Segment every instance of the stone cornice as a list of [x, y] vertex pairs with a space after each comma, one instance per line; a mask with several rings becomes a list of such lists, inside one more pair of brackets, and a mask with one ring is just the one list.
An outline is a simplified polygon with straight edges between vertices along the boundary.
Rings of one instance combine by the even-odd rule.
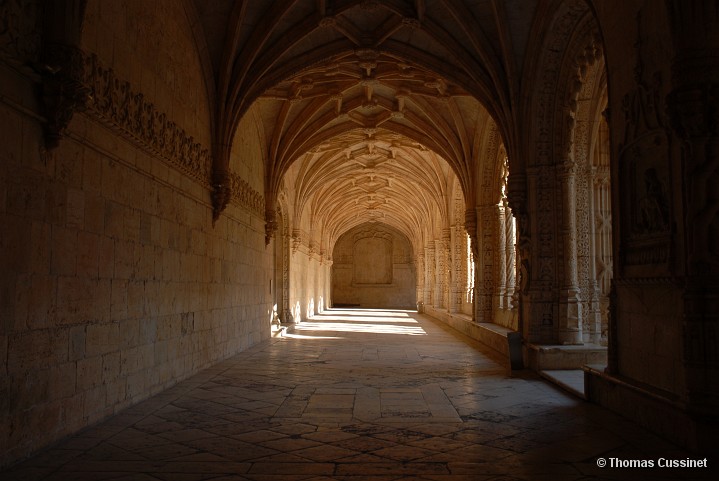
[[[104, 66], [94, 54], [84, 54], [84, 69], [81, 82], [90, 90], [89, 98], [85, 107], [86, 113], [151, 154], [160, 158], [170, 165], [206, 188], [210, 189], [212, 161], [210, 152], [174, 122], [164, 113], [160, 111], [140, 93], [134, 90], [129, 82], [119, 79], [111, 68]], [[231, 203], [247, 209], [260, 216], [264, 216], [264, 196], [255, 190], [243, 179], [234, 173], [230, 173]]]

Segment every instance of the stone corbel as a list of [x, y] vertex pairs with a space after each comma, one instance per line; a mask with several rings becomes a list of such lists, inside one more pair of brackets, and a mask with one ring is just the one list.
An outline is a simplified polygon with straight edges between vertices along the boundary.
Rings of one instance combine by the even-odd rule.
[[230, 201], [232, 194], [229, 173], [226, 169], [220, 169], [214, 168], [212, 175], [212, 186], [211, 197], [213, 212], [213, 226]]
[[272, 239], [273, 239], [278, 228], [278, 224], [276, 218], [276, 211], [273, 207], [268, 205], [265, 211], [265, 245], [268, 246]]
[[79, 48], [72, 46], [56, 44], [46, 46], [44, 53], [45, 61], [40, 68], [42, 79], [42, 97], [43, 111], [46, 121], [44, 128], [45, 145], [48, 151], [57, 147], [74, 113], [85, 110], [90, 100], [90, 88], [85, 82], [85, 56]]
[[298, 250], [302, 243], [302, 239], [300, 230], [298, 229], [293, 229], [292, 234], [292, 240], [291, 249], [293, 254], [295, 254]]

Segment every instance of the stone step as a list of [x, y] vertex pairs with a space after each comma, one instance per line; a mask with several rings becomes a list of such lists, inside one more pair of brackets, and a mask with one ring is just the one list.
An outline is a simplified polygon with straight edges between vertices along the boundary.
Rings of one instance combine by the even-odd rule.
[[586, 399], [584, 380], [584, 371], [580, 369], [568, 369], [566, 370], [545, 370], [539, 371], [540, 376], [582, 399]]

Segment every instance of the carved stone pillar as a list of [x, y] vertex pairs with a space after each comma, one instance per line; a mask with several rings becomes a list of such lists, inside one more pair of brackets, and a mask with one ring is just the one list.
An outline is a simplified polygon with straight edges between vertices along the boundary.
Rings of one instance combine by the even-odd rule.
[[563, 219], [562, 238], [564, 246], [563, 251], [564, 275], [560, 289], [559, 310], [559, 341], [565, 344], [583, 344], [582, 325], [582, 310], [579, 295], [579, 286], [577, 270], [577, 235], [576, 212], [576, 164], [572, 161], [567, 161], [559, 166], [559, 177], [562, 189]]
[[504, 309], [506, 306], [506, 294], [507, 282], [506, 273], [507, 257], [506, 246], [507, 242], [506, 235], [506, 208], [502, 200], [497, 206], [497, 259], [497, 274], [496, 305], [498, 309]]
[[532, 245], [531, 241], [532, 229], [527, 207], [527, 201], [528, 189], [526, 176], [515, 173], [510, 173], [507, 183], [507, 201], [516, 219], [515, 247], [515, 259], [517, 275], [514, 300], [514, 304], [518, 311], [518, 329], [526, 340], [532, 340], [531, 336], [534, 331], [529, 314], [531, 306], [531, 300], [529, 296], [531, 276], [531, 260]]
[[442, 307], [450, 311], [450, 287], [452, 283], [451, 275], [452, 271], [452, 259], [451, 250], [452, 246], [451, 241], [451, 230], [447, 228], [442, 231], [442, 253], [443, 265], [440, 274], [442, 285]]
[[416, 290], [417, 308], [420, 313], [424, 311], [423, 307], [424, 307], [425, 278], [425, 257], [424, 252], [419, 252], [416, 259], [416, 273], [417, 277], [416, 282]]
[[444, 303], [445, 299], [446, 277], [445, 273], [447, 269], [446, 258], [446, 251], [444, 237], [434, 242], [435, 250], [436, 267], [434, 281], [435, 282], [434, 289], [434, 307], [441, 308], [447, 307]]
[[610, 285], [612, 276], [611, 217], [609, 173], [608, 166], [603, 165], [592, 169], [591, 183], [593, 191], [591, 196], [592, 202], [592, 218], [591, 225], [593, 232], [591, 239], [591, 249], [593, 262], [590, 263], [592, 280], [594, 281], [594, 295], [598, 304], [597, 309], [596, 329], [597, 337], [593, 342], [605, 343], [607, 336], [607, 325]]
[[476, 300], [477, 322], [492, 322], [493, 319], [492, 312], [496, 281], [495, 282], [496, 261], [495, 254], [496, 250], [497, 218], [497, 205], [487, 205], [480, 207], [479, 215], [481, 224], [480, 251], [480, 255], [476, 262], [476, 267], [478, 279]]
[[454, 231], [454, 268], [455, 278], [453, 282], [452, 294], [453, 298], [452, 307], [452, 312], [461, 312], [464, 301], [464, 295], [467, 289], [467, 236], [463, 225], [456, 225]]
[[[668, 2], [674, 38], [677, 50], [672, 70], [673, 89], [668, 99], [672, 126], [683, 142], [682, 183], [684, 203], [684, 235], [687, 279], [684, 294], [683, 348], [682, 352], [687, 384], [688, 408], [691, 412], [709, 417], [719, 424], [719, 282], [719, 203], [716, 180], [719, 176], [719, 71], [719, 3], [691, 0]], [[712, 445], [710, 422], [699, 435], [698, 444]]]
[[505, 308], [510, 310], [515, 307], [516, 281], [516, 235], [512, 213], [510, 208], [508, 207], [506, 199], [504, 199], [505, 219], [505, 277], [506, 281], [505, 302]]
[[434, 241], [430, 241], [425, 248], [425, 263], [424, 302], [425, 306], [433, 306], [433, 295], [434, 285], [436, 281], [435, 278], [435, 252]]
[[285, 323], [290, 322], [292, 317], [290, 309], [290, 261], [291, 237], [289, 234], [288, 229], [284, 229], [281, 241], [282, 243], [282, 294], [281, 321]]
[[472, 314], [474, 322], [479, 322], [479, 318], [477, 315], [478, 310], [477, 291], [478, 282], [477, 263], [479, 247], [478, 245], [477, 230], [477, 214], [476, 210], [472, 208], [465, 209], [465, 228], [469, 237], [470, 247], [475, 265], [472, 292], [473, 307]]

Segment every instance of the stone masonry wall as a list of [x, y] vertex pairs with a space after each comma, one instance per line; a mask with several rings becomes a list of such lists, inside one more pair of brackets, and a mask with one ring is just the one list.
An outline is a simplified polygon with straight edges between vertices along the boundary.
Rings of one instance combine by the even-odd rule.
[[333, 251], [332, 282], [332, 304], [339, 307], [345, 304], [356, 305], [365, 308], [414, 308], [416, 304], [416, 284], [411, 255], [411, 246], [405, 236], [395, 230], [380, 224], [363, 224], [342, 235], [338, 240]]
[[[45, 153], [36, 79], [30, 73], [0, 64], [0, 226], [0, 419], [0, 466], [7, 465], [69, 434], [94, 423], [172, 385], [195, 372], [269, 337], [271, 256], [265, 246], [262, 211], [254, 179], [262, 177], [262, 159], [247, 160], [252, 176], [240, 183], [245, 200], [233, 201], [213, 227], [206, 174], [210, 165], [187, 163], [186, 159], [209, 159], [208, 155], [183, 156], [183, 149], [151, 149], [152, 136], [138, 135], [132, 122], [118, 123], [123, 110], [101, 109], [97, 94], [87, 112], [75, 114], [58, 149]], [[124, 61], [121, 46], [129, 43], [120, 27], [109, 28], [113, 17], [119, 26], [131, 20], [150, 22], [160, 14], [159, 2], [128, 2], [122, 18], [99, 12], [115, 2], [88, 3], [86, 54], [96, 54], [101, 73], [110, 71], [152, 107], [153, 115], [171, 120], [184, 145], [207, 149], [209, 142], [209, 105], [187, 25], [177, 4], [167, 4], [160, 37], [136, 40], [140, 65]], [[163, 57], [165, 51], [180, 52], [180, 57]]]

